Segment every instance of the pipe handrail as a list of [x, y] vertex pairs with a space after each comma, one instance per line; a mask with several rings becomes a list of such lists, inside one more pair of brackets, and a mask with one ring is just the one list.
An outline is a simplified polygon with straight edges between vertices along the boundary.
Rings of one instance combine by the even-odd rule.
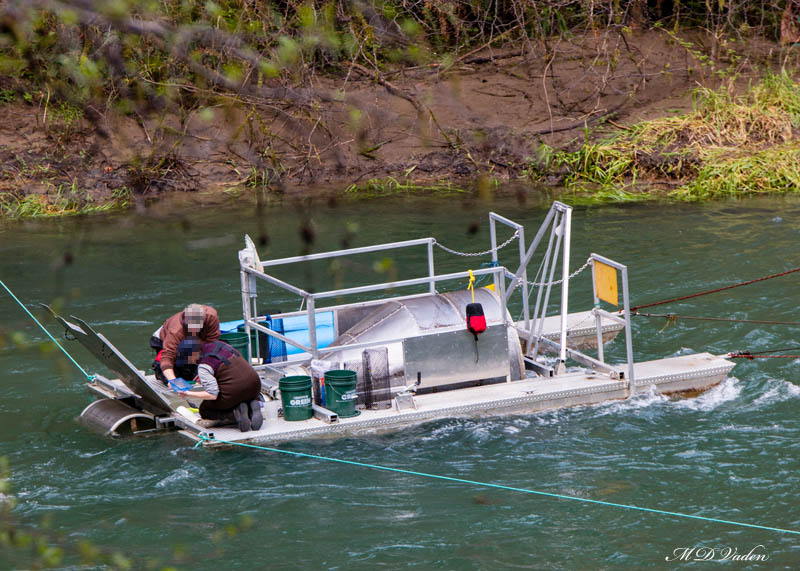
[[288, 257], [265, 261], [261, 261], [261, 266], [266, 267], [308, 261], [313, 261], [317, 260], [378, 251], [382, 251], [390, 249], [396, 249], [426, 244], [431, 244], [436, 241], [433, 237], [424, 238], [405, 241], [380, 244], [376, 245], [324, 252], [299, 256]]
[[[436, 282], [469, 277], [469, 272], [457, 272], [430, 277], [417, 278], [364, 286], [360, 286], [316, 293], [309, 293], [307, 297], [314, 299], [320, 299], [383, 290], [425, 284], [431, 281]], [[502, 268], [485, 268], [471, 271], [473, 275], [477, 276], [493, 274]]]

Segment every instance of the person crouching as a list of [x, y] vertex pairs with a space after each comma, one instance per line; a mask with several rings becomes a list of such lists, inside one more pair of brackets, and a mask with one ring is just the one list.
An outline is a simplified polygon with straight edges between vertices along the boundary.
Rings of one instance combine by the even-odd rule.
[[211, 342], [220, 339], [219, 318], [216, 310], [212, 307], [198, 304], [190, 304], [182, 311], [177, 313], [166, 320], [162, 326], [153, 333], [150, 340], [150, 345], [156, 353], [153, 368], [156, 377], [166, 385], [180, 375], [174, 368], [176, 364], [177, 347], [184, 339], [197, 338], [204, 342]]
[[200, 426], [209, 427], [229, 423], [232, 419], [238, 424], [239, 430], [243, 432], [260, 429], [263, 422], [260, 397], [261, 383], [257, 372], [235, 348], [221, 341], [203, 343], [197, 340], [191, 340], [191, 361], [197, 362], [197, 378], [203, 390], [191, 390], [178, 392], [182, 397], [202, 400], [198, 410], [201, 417]]

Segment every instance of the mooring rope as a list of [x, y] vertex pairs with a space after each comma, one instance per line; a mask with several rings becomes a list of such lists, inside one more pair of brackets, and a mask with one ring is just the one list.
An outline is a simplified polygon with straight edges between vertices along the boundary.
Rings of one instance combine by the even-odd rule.
[[632, 315], [657, 318], [665, 318], [671, 321], [679, 319], [690, 320], [700, 320], [715, 321], [734, 322], [745, 323], [768, 324], [795, 325], [800, 327], [800, 322], [786, 321], [760, 320], [756, 320], [732, 318], [711, 317], [693, 316], [685, 316], [673, 314], [660, 314], [642, 313], [637, 311], [632, 313]]
[[359, 462], [304, 453], [218, 439], [205, 433], [201, 433], [195, 449], [204, 442], [217, 442], [230, 445], [273, 452], [295, 456], [345, 464], [355, 466], [393, 472], [478, 486], [544, 496], [560, 499], [576, 501], [592, 504], [640, 511], [682, 518], [686, 518], [743, 527], [800, 535], [800, 531], [733, 521], [630, 505], [610, 502], [510, 486], [470, 480], [459, 478]]
[[630, 312], [635, 313], [640, 309], [674, 302], [710, 294], [763, 281], [774, 278], [783, 276], [800, 271], [800, 268], [796, 268], [790, 270], [735, 284], [684, 296], [632, 307]]
[[792, 347], [786, 348], [767, 350], [755, 352], [746, 351], [746, 353], [751, 353], [749, 354], [756, 355], [770, 353], [776, 353], [780, 352], [789, 351], [800, 350], [800, 346], [796, 346]]
[[738, 352], [728, 353], [727, 358], [744, 358], [750, 360], [771, 358], [776, 359], [785, 358], [796, 359], [800, 359], [800, 355], [765, 355], [756, 353], [752, 353], [747, 351], [742, 351]]
[[88, 374], [63, 347], [32, 314], [17, 297], [6, 285], [1, 279], [0, 284], [28, 315], [56, 345], [64, 354], [84, 375], [89, 380], [94, 380], [93, 376]]

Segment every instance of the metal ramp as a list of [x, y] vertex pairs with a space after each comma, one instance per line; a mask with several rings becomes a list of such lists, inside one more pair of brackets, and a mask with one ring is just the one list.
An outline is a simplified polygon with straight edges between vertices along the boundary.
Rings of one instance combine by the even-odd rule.
[[118, 384], [112, 383], [100, 376], [95, 375], [95, 382], [104, 385], [120, 398], [132, 399], [136, 404], [154, 413], [167, 413], [171, 411], [172, 407], [169, 399], [151, 386], [147, 378], [115, 347], [101, 334], [96, 332], [84, 321], [74, 316], [70, 316], [77, 324], [71, 323], [59, 315], [49, 306], [42, 304], [65, 329], [66, 334], [79, 342], [102, 363], [109, 369], [118, 376], [119, 380], [131, 391], [126, 395]]

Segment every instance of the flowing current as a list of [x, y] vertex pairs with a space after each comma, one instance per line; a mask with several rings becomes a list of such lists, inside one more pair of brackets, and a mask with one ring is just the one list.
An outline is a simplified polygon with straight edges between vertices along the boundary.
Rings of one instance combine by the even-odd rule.
[[[3, 291], [0, 297], [0, 367], [4, 392], [0, 404], [0, 454], [10, 462], [15, 524], [41, 530], [50, 542], [67, 547], [66, 567], [81, 540], [132, 559], [135, 567], [174, 565], [180, 568], [502, 568], [585, 569], [689, 566], [694, 559], [739, 561], [760, 568], [795, 568], [800, 560], [800, 536], [561, 500], [247, 449], [198, 450], [178, 434], [121, 440], [106, 439], [82, 428], [75, 419], [90, 401], [79, 370], [47, 345], [45, 336]], [[288, 450], [496, 484], [800, 531], [800, 358], [740, 360], [726, 381], [696, 398], [676, 399], [645, 393], [630, 400], [535, 414], [440, 420], [398, 430], [342, 439], [318, 439], [282, 445]], [[524, 224], [530, 241], [546, 212], [548, 202], [500, 198], [486, 202], [449, 197], [397, 198], [368, 201], [254, 207], [243, 202], [198, 208], [176, 201], [146, 212], [67, 220], [3, 223], [0, 227], [0, 277], [58, 338], [60, 328], [35, 308], [40, 301], [88, 321], [143, 370], [153, 357], [146, 341], [163, 320], [192, 301], [214, 305], [224, 321], [242, 317], [237, 251], [249, 233], [265, 259], [428, 236], [458, 251], [487, 250], [490, 209]], [[800, 267], [800, 199], [762, 198], [698, 205], [577, 206], [573, 214], [572, 271], [593, 251], [628, 265], [632, 305], [682, 296]], [[771, 351], [800, 355], [797, 325], [634, 317], [633, 347], [637, 361], [697, 352]], [[657, 314], [800, 322], [800, 273], [645, 310]], [[418, 255], [386, 253], [332, 268], [322, 263], [283, 271], [284, 279], [320, 291], [374, 280], [417, 277], [427, 271], [423, 248]], [[589, 271], [580, 273], [569, 290], [572, 311], [591, 308]], [[436, 252], [437, 272], [476, 269], [484, 260]], [[275, 291], [261, 299], [266, 312], [297, 309], [297, 301]], [[64, 346], [91, 373], [104, 371], [76, 342]], [[607, 360], [624, 360], [622, 337], [606, 347]], [[0, 568], [26, 567], [25, 552], [16, 550]], [[510, 267], [517, 254], [512, 245], [503, 252]]]

